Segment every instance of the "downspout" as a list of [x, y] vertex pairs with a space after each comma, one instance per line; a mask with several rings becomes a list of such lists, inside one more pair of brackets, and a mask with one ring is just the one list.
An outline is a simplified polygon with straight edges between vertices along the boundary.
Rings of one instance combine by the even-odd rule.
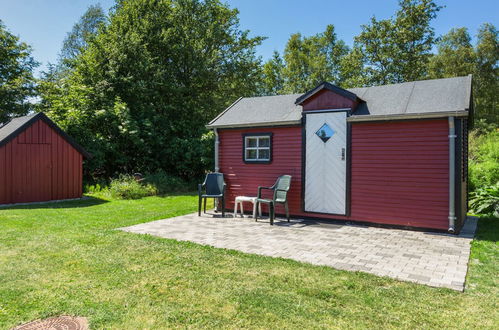
[[453, 234], [455, 231], [455, 222], [456, 218], [455, 213], [455, 183], [455, 145], [456, 137], [455, 124], [454, 117], [450, 116], [448, 119], [449, 129], [449, 133], [448, 137], [449, 139], [449, 217], [448, 215], [449, 225], [448, 232]]
[[214, 150], [214, 166], [215, 172], [219, 172], [220, 168], [219, 167], [219, 137], [218, 133], [217, 128], [214, 128], [215, 139]]
[[[213, 130], [215, 135], [214, 150], [214, 169], [216, 173], [218, 173], [220, 168], [219, 167], [219, 137], [217, 128], [214, 128]], [[216, 199], [214, 199], [215, 209], [217, 213], [218, 212], [220, 211], [219, 204], [218, 202], [215, 202]]]

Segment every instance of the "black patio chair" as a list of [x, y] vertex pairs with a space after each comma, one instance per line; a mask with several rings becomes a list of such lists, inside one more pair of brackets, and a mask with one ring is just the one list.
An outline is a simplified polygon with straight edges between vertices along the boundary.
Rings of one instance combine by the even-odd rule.
[[[287, 194], [290, 188], [291, 180], [292, 177], [289, 175], [281, 175], [277, 180], [273, 186], [269, 187], [258, 187], [257, 203], [256, 207], [258, 208], [260, 203], [269, 204], [269, 210], [270, 224], [273, 225], [274, 224], [275, 210], [275, 204], [284, 204], [287, 219], [288, 223], [290, 221], [288, 205]], [[273, 191], [273, 195], [272, 199], [262, 198], [262, 190], [264, 189]], [[258, 215], [256, 215], [256, 219], [258, 219]]]
[[206, 198], [212, 198], [221, 200], [222, 216], [223, 218], [225, 215], [225, 189], [226, 185], [224, 181], [223, 173], [208, 173], [203, 183], [198, 185], [198, 215], [201, 216], [201, 206], [203, 198], [204, 200], [204, 213], [206, 213]]

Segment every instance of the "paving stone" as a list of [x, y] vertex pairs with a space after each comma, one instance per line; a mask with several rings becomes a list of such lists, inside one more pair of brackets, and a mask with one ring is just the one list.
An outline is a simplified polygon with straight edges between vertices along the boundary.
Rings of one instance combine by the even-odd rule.
[[417, 274], [410, 274], [408, 277], [411, 279], [418, 280], [426, 283], [430, 281], [431, 277], [427, 276], [425, 276]]
[[421, 259], [421, 255], [411, 254], [404, 253], [403, 256], [408, 258]]
[[304, 220], [293, 220], [289, 223], [277, 220], [275, 226], [269, 226], [268, 219], [264, 219], [257, 222], [250, 218], [236, 218], [207, 215], [199, 217], [194, 214], [140, 224], [121, 229], [128, 232], [151, 235], [223, 248], [239, 250], [243, 252], [275, 257], [282, 257], [319, 265], [325, 265], [344, 270], [360, 271], [433, 286], [445, 287], [463, 291], [470, 251], [470, 245], [476, 226], [476, 219], [465, 225], [467, 229], [465, 235], [456, 236], [444, 234], [388, 229], [363, 226], [327, 224]]
[[381, 253], [379, 253], [375, 254], [381, 257], [388, 258], [393, 258], [394, 256], [393, 254]]

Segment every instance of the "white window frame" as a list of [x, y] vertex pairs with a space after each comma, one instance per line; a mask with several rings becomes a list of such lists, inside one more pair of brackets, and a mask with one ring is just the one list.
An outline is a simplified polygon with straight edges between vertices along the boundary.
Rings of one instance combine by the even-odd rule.
[[[244, 136], [244, 161], [249, 162], [259, 162], [266, 163], [270, 162], [272, 157], [271, 153], [271, 149], [272, 139], [270, 134], [263, 134], [261, 135], [248, 135]], [[248, 158], [247, 155], [247, 151], [250, 150], [256, 150], [256, 157], [258, 158]], [[260, 139], [268, 139], [269, 142], [267, 147], [261, 147], [259, 146], [260, 142]], [[260, 152], [260, 150], [268, 150], [268, 158], [259, 158]], [[256, 147], [249, 147], [247, 142], [251, 139], [256, 139]]]

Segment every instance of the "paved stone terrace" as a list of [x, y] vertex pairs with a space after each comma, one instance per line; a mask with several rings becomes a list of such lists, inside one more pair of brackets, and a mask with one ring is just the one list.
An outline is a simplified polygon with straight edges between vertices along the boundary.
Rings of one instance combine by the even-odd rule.
[[266, 218], [257, 222], [250, 218], [237, 218], [206, 215], [189, 214], [184, 216], [150, 222], [120, 229], [129, 232], [138, 233], [191, 242], [266, 256], [287, 258], [318, 265], [326, 265], [337, 269], [366, 272], [381, 276], [387, 276], [400, 280], [463, 291], [470, 251], [470, 244], [476, 228], [476, 219], [470, 218], [459, 236], [443, 234], [362, 226], [319, 222], [307, 220], [293, 220], [289, 223], [277, 220], [275, 226], [270, 226]]

